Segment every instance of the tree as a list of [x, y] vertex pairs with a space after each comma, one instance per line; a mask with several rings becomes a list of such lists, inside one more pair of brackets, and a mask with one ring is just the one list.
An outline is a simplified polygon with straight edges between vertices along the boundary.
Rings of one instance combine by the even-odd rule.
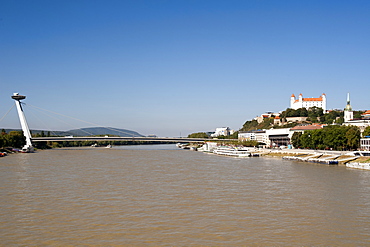
[[359, 145], [360, 133], [358, 127], [354, 126], [344, 126], [332, 125], [326, 127], [322, 129], [307, 131], [303, 134], [299, 136], [296, 132], [292, 137], [292, 143], [294, 147], [300, 147], [312, 149], [323, 149], [346, 150], [350, 149], [352, 150], [357, 149]]
[[363, 137], [370, 136], [370, 126], [366, 127], [362, 135]]
[[209, 136], [204, 132], [199, 132], [197, 133], [193, 133], [188, 135], [188, 138], [208, 138]]
[[239, 130], [244, 131], [248, 131], [257, 129], [258, 122], [256, 121], [258, 120], [252, 120], [250, 121], [246, 121], [243, 125], [243, 127]]
[[354, 111], [353, 113], [353, 117], [354, 119], [358, 119], [362, 118], [362, 113], [363, 115], [364, 111]]
[[360, 136], [360, 131], [358, 127], [354, 126], [350, 126], [347, 131], [346, 134], [347, 143], [346, 144], [346, 148], [352, 150], [357, 150], [358, 146], [359, 148]]
[[238, 135], [239, 133], [240, 132], [236, 131], [231, 135], [228, 137], [231, 139], [238, 139]]
[[26, 142], [22, 131], [10, 131], [9, 134], [1, 135], [2, 142], [1, 143], [2, 145], [0, 146], [5, 147], [9, 146], [13, 147], [20, 148], [24, 146]]
[[302, 132], [296, 132], [292, 135], [291, 142], [293, 146], [293, 147], [297, 148], [301, 147], [301, 144], [300, 139], [302, 135]]
[[306, 131], [305, 133], [301, 135], [300, 140], [299, 140], [302, 147], [308, 149], [312, 149], [313, 147], [312, 143], [310, 142], [312, 141], [311, 138], [312, 131]]

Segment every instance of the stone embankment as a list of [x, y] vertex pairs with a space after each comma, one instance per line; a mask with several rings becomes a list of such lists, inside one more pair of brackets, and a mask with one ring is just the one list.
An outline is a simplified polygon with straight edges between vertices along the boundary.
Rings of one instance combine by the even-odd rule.
[[350, 155], [350, 152], [346, 151], [309, 150], [295, 149], [281, 149], [283, 150], [275, 149], [267, 149], [259, 151], [261, 156], [268, 157], [281, 157], [284, 159], [301, 161], [308, 162], [320, 163], [325, 164], [332, 164], [345, 165], [351, 162], [366, 163], [370, 162], [370, 156], [356, 156]]

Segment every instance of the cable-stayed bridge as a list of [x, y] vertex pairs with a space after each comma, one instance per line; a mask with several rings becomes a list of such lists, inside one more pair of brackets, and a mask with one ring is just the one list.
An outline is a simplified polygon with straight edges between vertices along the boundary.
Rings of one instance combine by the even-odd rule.
[[139, 142], [143, 141], [158, 142], [169, 142], [178, 143], [199, 142], [203, 142], [208, 139], [198, 138], [182, 138], [160, 137], [72, 137], [66, 136], [68, 137], [37, 137], [31, 138], [32, 142], [41, 142], [56, 141], [54, 142], [63, 141], [135, 141]]
[[14, 92], [12, 97], [15, 101], [21, 125], [24, 135], [26, 139], [26, 143], [22, 150], [22, 151], [27, 152], [33, 152], [32, 142], [50, 142], [73, 141], [122, 141], [145, 142], [145, 141], [152, 142], [180, 143], [199, 142], [203, 142], [207, 140], [203, 138], [188, 138], [156, 137], [126, 137], [98, 136], [76, 137], [72, 136], [58, 137], [32, 137], [30, 131], [29, 127], [24, 114], [21, 101], [27, 97]]

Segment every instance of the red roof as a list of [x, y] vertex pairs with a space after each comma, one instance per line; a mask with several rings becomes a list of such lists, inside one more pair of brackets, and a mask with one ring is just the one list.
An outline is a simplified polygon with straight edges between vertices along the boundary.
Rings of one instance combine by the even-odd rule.
[[[302, 101], [323, 101], [323, 100], [322, 96], [326, 94], [323, 93], [319, 98], [302, 98]], [[295, 97], [295, 96], [293, 93], [291, 97]], [[303, 96], [301, 92], [299, 96]], [[300, 100], [295, 100], [295, 102], [297, 102]]]
[[368, 110], [361, 115], [370, 115], [370, 110]]
[[303, 98], [303, 101], [322, 101], [322, 97], [318, 98]]

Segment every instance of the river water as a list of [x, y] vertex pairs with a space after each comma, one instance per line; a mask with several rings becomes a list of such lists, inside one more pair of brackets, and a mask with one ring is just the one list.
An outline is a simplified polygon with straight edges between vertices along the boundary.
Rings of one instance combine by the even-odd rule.
[[48, 150], [30, 154], [15, 154], [0, 158], [0, 246], [370, 246], [370, 171], [350, 169], [343, 166], [330, 166], [284, 160], [277, 158], [232, 158], [178, 149], [173, 145], [154, 145], [150, 146], [123, 146], [110, 149], [100, 148], [77, 148]]

